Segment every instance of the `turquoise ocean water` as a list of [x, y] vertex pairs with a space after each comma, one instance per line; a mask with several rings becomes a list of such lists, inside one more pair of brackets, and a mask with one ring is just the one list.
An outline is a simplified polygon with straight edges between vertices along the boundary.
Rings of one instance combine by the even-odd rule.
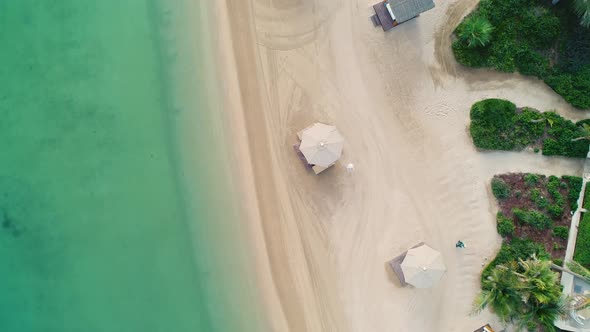
[[[202, 86], [207, 80], [199, 66], [205, 66], [203, 59], [193, 59], [199, 52], [199, 31], [188, 31], [180, 23], [198, 19], [200, 13], [190, 16], [182, 6], [190, 0], [166, 2], [148, 0], [1, 0], [0, 8], [0, 331], [15, 332], [42, 331], [46, 332], [223, 331], [255, 331], [255, 305], [241, 306], [251, 297], [240, 256], [232, 253], [242, 249], [238, 243], [231, 247], [232, 223], [236, 216], [223, 200], [229, 187], [222, 180], [224, 171], [210, 165], [223, 163], [223, 154], [216, 152], [210, 106]], [[196, 83], [182, 101], [176, 99], [175, 91], [183, 82]], [[194, 121], [194, 133], [178, 133], [186, 120]], [[184, 32], [191, 42], [184, 49], [176, 45]]]

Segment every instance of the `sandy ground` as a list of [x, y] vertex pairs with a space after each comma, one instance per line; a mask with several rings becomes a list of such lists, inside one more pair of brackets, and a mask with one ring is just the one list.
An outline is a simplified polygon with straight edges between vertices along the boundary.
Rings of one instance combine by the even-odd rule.
[[[486, 257], [493, 257], [500, 244], [494, 221], [496, 208], [488, 189], [492, 174], [514, 171], [580, 175], [583, 161], [558, 158], [547, 158], [530, 152], [512, 153], [477, 152], [467, 133], [469, 107], [473, 102], [490, 97], [508, 98], [521, 106], [530, 106], [545, 110], [551, 109], [576, 120], [589, 115], [573, 109], [539, 80], [481, 70], [466, 70], [457, 65], [450, 52], [450, 32], [477, 3], [473, 0], [437, 1], [436, 8], [386, 33], [372, 26], [370, 19], [372, 0], [218, 0], [214, 11], [228, 127], [235, 145], [236, 186], [242, 196], [253, 249], [252, 253], [270, 331], [471, 331], [487, 322], [500, 326], [489, 312], [470, 317], [471, 304], [479, 288], [479, 276]], [[291, 149], [297, 131], [315, 121], [337, 125], [346, 140], [342, 163], [317, 177], [306, 171]], [[421, 240], [442, 252], [448, 271], [439, 284], [430, 290], [403, 288], [386, 267], [387, 261]], [[357, 167], [351, 175], [342, 166], [352, 161]], [[453, 246], [459, 238], [468, 246], [460, 251]]]

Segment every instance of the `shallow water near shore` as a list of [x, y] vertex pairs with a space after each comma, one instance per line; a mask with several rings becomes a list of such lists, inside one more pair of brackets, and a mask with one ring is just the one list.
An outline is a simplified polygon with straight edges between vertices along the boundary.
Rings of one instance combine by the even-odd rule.
[[[166, 56], [173, 38], [164, 39], [172, 12], [163, 13], [157, 1], [72, 0], [50, 1], [10, 0], [0, 2], [0, 64], [0, 286], [0, 330], [5, 331], [126, 331], [221, 331], [250, 330], [254, 327], [236, 315], [238, 302], [227, 294], [226, 279], [217, 261], [231, 257], [228, 249], [218, 249], [228, 236], [227, 229], [218, 227], [220, 219], [227, 223], [233, 212], [217, 212], [214, 201], [224, 196], [222, 188], [214, 190], [221, 175], [207, 166], [212, 161], [192, 157], [183, 159], [197, 160], [193, 174], [187, 174], [180, 156], [187, 153], [214, 159], [209, 143], [179, 148], [177, 125], [189, 108], [194, 111], [195, 130], [204, 142], [213, 134], [207, 125], [209, 111], [197, 91], [204, 87], [194, 86], [194, 106], [174, 103], [171, 91], [175, 85], [168, 76], [168, 67], [178, 65], [179, 57]], [[241, 262], [229, 264], [239, 272]]]

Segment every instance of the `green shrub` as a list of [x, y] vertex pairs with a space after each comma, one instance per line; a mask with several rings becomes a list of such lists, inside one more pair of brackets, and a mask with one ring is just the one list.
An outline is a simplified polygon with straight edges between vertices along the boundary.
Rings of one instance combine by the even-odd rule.
[[539, 211], [535, 210], [526, 210], [515, 208], [512, 211], [515, 217], [520, 223], [524, 224], [529, 225], [537, 229], [542, 230], [548, 229], [552, 227], [553, 221], [546, 215]]
[[564, 99], [577, 108], [585, 109], [590, 108], [590, 96], [587, 92], [583, 90], [589, 87], [588, 81], [589, 79], [588, 74], [584, 72], [582, 72], [575, 74], [567, 73], [563, 73], [547, 76], [544, 81], [548, 85], [556, 92], [564, 97]]
[[528, 49], [521, 49], [515, 55], [514, 59], [516, 67], [521, 74], [527, 75], [531, 75], [539, 77], [544, 77], [550, 68], [550, 64], [548, 59], [543, 57], [535, 51]]
[[547, 198], [542, 196], [540, 189], [536, 188], [535, 188], [531, 190], [530, 194], [530, 198], [540, 209], [544, 209], [548, 206], [548, 202]]
[[590, 35], [588, 30], [578, 24], [578, 18], [568, 5], [554, 6], [546, 6], [548, 0], [482, 0], [477, 8], [460, 23], [453, 33], [458, 37], [451, 47], [455, 57], [461, 64], [472, 67], [490, 67], [503, 72], [512, 72], [516, 70], [525, 75], [533, 75], [542, 80], [573, 106], [583, 109], [590, 109]]
[[514, 123], [513, 121], [516, 114], [516, 106], [512, 103], [508, 101], [499, 99], [487, 99], [476, 103], [472, 107], [470, 113], [471, 120], [470, 131], [473, 141], [476, 147], [484, 149], [507, 150], [511, 150], [515, 148], [515, 144], [512, 139], [512, 131]]
[[552, 217], [554, 218], [558, 218], [562, 216], [564, 211], [564, 208], [556, 204], [553, 204], [548, 206], [547, 210]]
[[508, 19], [512, 17], [516, 13], [520, 13], [535, 3], [533, 0], [487, 0], [485, 1], [481, 1], [479, 5], [478, 10], [482, 12], [494, 25], [498, 25], [504, 22]]
[[522, 239], [514, 237], [509, 242], [505, 241], [503, 242], [500, 250], [494, 259], [487, 265], [482, 273], [482, 279], [487, 277], [492, 269], [499, 264], [504, 264], [511, 261], [517, 261], [521, 259], [525, 260], [531, 257], [533, 254], [540, 259], [549, 259], [550, 257], [543, 246], [528, 239]]
[[452, 45], [452, 49], [456, 59], [458, 62], [466, 66], [475, 68], [482, 67], [486, 67], [487, 65], [486, 57], [481, 54], [487, 53], [486, 49], [476, 48], [469, 48], [464, 45], [460, 40], [455, 40]]
[[489, 46], [490, 54], [487, 60], [490, 67], [502, 72], [513, 72], [516, 70], [515, 55], [516, 55], [515, 50], [518, 50], [522, 48], [521, 44], [517, 42], [511, 37], [512, 33], [508, 32], [498, 31], [495, 38], [501, 42], [493, 43]]
[[530, 197], [531, 201], [535, 202], [539, 200], [541, 196], [541, 192], [540, 189], [536, 188], [533, 188], [530, 192]]
[[562, 197], [561, 192], [560, 194], [559, 190], [561, 187], [562, 182], [559, 178], [554, 176], [550, 176], [548, 180], [547, 187], [547, 189], [549, 193], [554, 200], [556, 200]]
[[543, 196], [540, 196], [538, 200], [535, 203], [539, 209], [544, 209], [548, 207], [549, 203], [547, 198]]
[[542, 154], [551, 156], [552, 155], [563, 155], [564, 152], [560, 144], [556, 140], [551, 138], [548, 138], [543, 141]]
[[568, 199], [570, 203], [570, 207], [572, 211], [576, 211], [578, 207], [577, 202], [582, 187], [583, 181], [581, 177], [571, 176], [564, 176], [561, 178], [568, 183]]
[[576, 245], [574, 255], [574, 260], [582, 265], [586, 267], [590, 267], [590, 213], [584, 213], [581, 221], [578, 227], [578, 232], [576, 241]]
[[514, 123], [512, 135], [517, 142], [516, 146], [520, 148], [527, 146], [534, 143], [542, 137], [546, 130], [546, 126], [545, 121], [538, 122], [538, 119], [543, 119], [543, 114], [536, 110], [528, 107], [523, 107], [516, 115], [514, 119]]
[[566, 239], [568, 238], [569, 231], [568, 227], [562, 226], [555, 226], [553, 230], [553, 235], [559, 238]]
[[574, 260], [587, 268], [590, 267], [590, 213], [586, 212], [582, 217], [578, 226], [578, 236], [576, 240], [576, 248], [574, 252]]
[[[560, 68], [565, 72], [574, 73], [582, 71], [590, 61], [590, 36], [587, 29], [570, 29], [569, 34], [569, 39], [566, 43], [562, 43], [559, 48], [559, 59], [558, 63]], [[573, 14], [570, 20], [574, 22], [576, 17]]]
[[580, 127], [571, 121], [563, 118], [553, 112], [546, 112], [546, 116], [554, 122], [553, 126], [549, 127], [547, 133], [549, 137], [543, 141], [543, 155], [559, 155], [569, 157], [585, 158], [588, 151], [588, 142], [585, 140], [572, 141], [580, 135]]
[[513, 234], [515, 230], [515, 228], [514, 224], [512, 220], [506, 217], [500, 212], [498, 212], [497, 217], [497, 230], [499, 234], [503, 237], [509, 236]]
[[555, 199], [555, 205], [558, 207], [563, 209], [565, 206], [565, 202], [562, 196], [560, 196]]
[[484, 149], [503, 150], [519, 150], [531, 145], [536, 145], [542, 142], [544, 155], [559, 155], [569, 157], [585, 158], [588, 151], [589, 142], [585, 140], [574, 140], [583, 134], [582, 128], [569, 120], [565, 119], [554, 112], [541, 113], [536, 110], [526, 107], [517, 111], [515, 105], [508, 101], [499, 99], [486, 99], [472, 105], [470, 114], [471, 118], [470, 133], [476, 147]]
[[547, 10], [536, 7], [539, 10], [533, 10], [525, 12], [520, 18], [521, 19], [520, 24], [523, 30], [522, 31], [523, 36], [527, 38], [529, 46], [539, 49], [545, 49], [551, 47], [560, 34], [560, 22], [558, 18]]
[[497, 199], [504, 199], [510, 196], [510, 188], [506, 182], [500, 178], [494, 177], [491, 182], [492, 191], [494, 195]]
[[557, 258], [553, 259], [552, 258], [553, 264], [560, 266], [563, 266], [563, 259]]
[[524, 175], [524, 180], [527, 186], [531, 187], [537, 184], [538, 183], [540, 178], [539, 175], [531, 173], [528, 173]]

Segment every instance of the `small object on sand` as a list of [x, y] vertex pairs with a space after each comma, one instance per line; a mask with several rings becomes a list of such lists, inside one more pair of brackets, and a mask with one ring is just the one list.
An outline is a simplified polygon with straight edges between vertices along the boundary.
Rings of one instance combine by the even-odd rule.
[[456, 243], [456, 248], [465, 248], [465, 247], [464, 243], [460, 240]]
[[348, 173], [352, 173], [353, 172], [355, 168], [354, 164], [350, 163], [346, 165], [346, 169]]
[[484, 257], [484, 260], [487, 261], [488, 259], [488, 257]]

